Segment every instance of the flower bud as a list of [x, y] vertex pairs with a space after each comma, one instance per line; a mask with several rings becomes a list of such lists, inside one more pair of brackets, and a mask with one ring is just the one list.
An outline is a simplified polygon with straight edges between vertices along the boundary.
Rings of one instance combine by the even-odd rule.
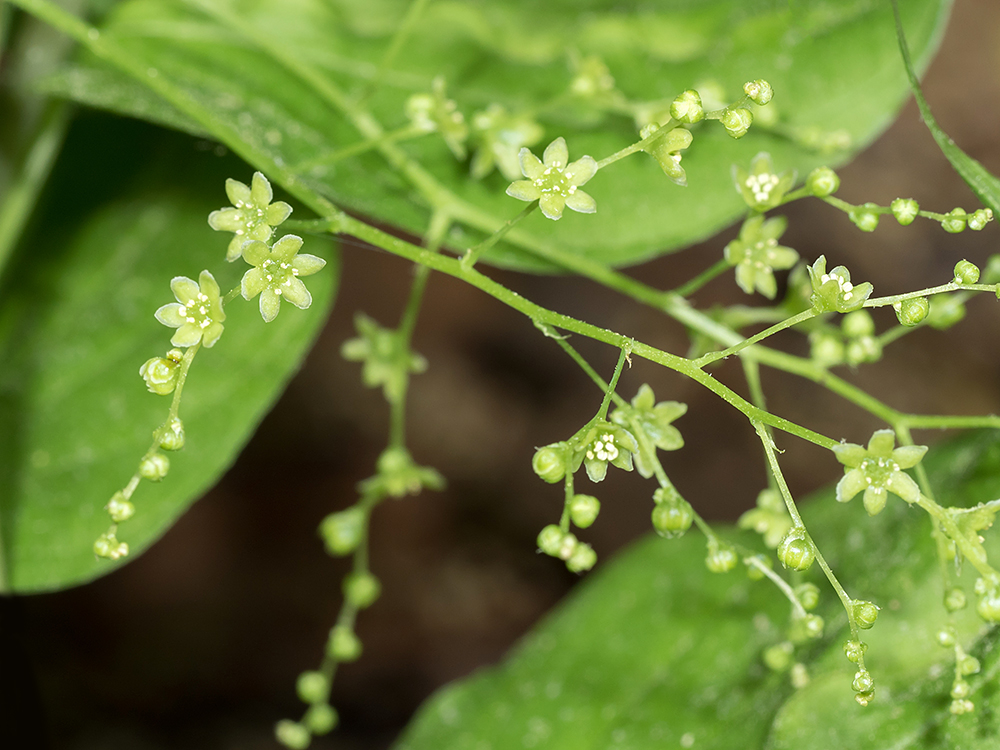
[[984, 621], [992, 623], [1000, 622], [1000, 596], [996, 590], [982, 594], [977, 604], [977, 612]]
[[566, 566], [569, 571], [576, 573], [581, 573], [591, 569], [595, 564], [597, 560], [596, 553], [589, 544], [583, 543], [577, 543], [574, 548], [573, 552], [566, 561]]
[[354, 506], [343, 511], [327, 515], [320, 523], [319, 531], [329, 554], [336, 556], [342, 556], [352, 553], [360, 544], [366, 531], [367, 519], [367, 514], [364, 509]]
[[870, 673], [866, 670], [861, 670], [856, 673], [852, 685], [853, 689], [859, 693], [871, 693], [874, 687], [874, 681]]
[[871, 315], [867, 310], [857, 310], [843, 316], [841, 327], [846, 336], [854, 338], [865, 336], [872, 336], [875, 332], [875, 325]]
[[939, 645], [944, 648], [952, 648], [956, 642], [954, 628], [950, 626], [945, 628], [944, 628], [937, 633], [936, 638]]
[[863, 601], [856, 601], [852, 603], [852, 610], [855, 621], [859, 628], [864, 629], [869, 629], [873, 627], [878, 616], [879, 608], [871, 602]]
[[878, 339], [871, 335], [867, 335], [849, 341], [845, 349], [845, 360], [849, 365], [854, 366], [861, 363], [878, 361], [881, 357], [884, 349]]
[[950, 692], [951, 697], [957, 700], [967, 698], [971, 693], [971, 687], [967, 681], [963, 680], [959, 680], [954, 683]]
[[554, 557], [558, 557], [566, 534], [558, 525], [552, 524], [543, 528], [539, 534], [536, 541], [539, 550], [548, 555]]
[[979, 209], [968, 216], [967, 222], [970, 229], [977, 231], [982, 230], [988, 222], [993, 219], [993, 214], [992, 210], [987, 208], [988, 209]]
[[535, 453], [532, 462], [532, 467], [535, 473], [547, 483], [555, 483], [563, 479], [567, 470], [567, 447], [565, 443], [561, 442], [539, 448]]
[[311, 739], [310, 731], [300, 723], [289, 720], [282, 720], [277, 723], [275, 727], [275, 736], [277, 741], [282, 745], [292, 750], [303, 750], [309, 746]]
[[135, 511], [135, 507], [131, 502], [127, 500], [122, 492], [118, 490], [112, 497], [106, 505], [105, 509], [109, 514], [115, 523], [120, 523], [126, 521], [134, 515]]
[[980, 672], [981, 666], [980, 661], [975, 657], [968, 655], [964, 655], [959, 661], [957, 665], [958, 670], [961, 674], [966, 676]]
[[963, 589], [959, 587], [952, 587], [946, 594], [944, 600], [944, 605], [947, 611], [954, 612], [962, 609], [967, 606], [967, 601], [965, 593]]
[[326, 676], [317, 671], [307, 671], [300, 674], [297, 681], [296, 686], [298, 696], [304, 703], [311, 704], [318, 703], [326, 700], [329, 690], [329, 681]]
[[667, 538], [675, 538], [680, 536], [688, 530], [693, 523], [694, 513], [689, 503], [681, 498], [674, 502], [663, 502], [656, 505], [652, 512], [652, 524], [656, 532], [661, 536]]
[[877, 227], [880, 217], [876, 210], [879, 207], [873, 203], [867, 203], [848, 211], [849, 218], [861, 231], [868, 232], [873, 232]]
[[753, 116], [750, 110], [745, 108], [740, 107], [738, 108], [727, 108], [720, 119], [728, 134], [735, 139], [741, 138], [748, 132], [753, 120]]
[[767, 105], [773, 97], [773, 88], [766, 80], [758, 79], [753, 81], [749, 81], [744, 84], [744, 91], [747, 96], [758, 105]]
[[845, 643], [844, 648], [845, 656], [853, 663], [857, 663], [863, 656], [867, 649], [867, 644], [857, 641], [849, 640]]
[[949, 707], [949, 711], [954, 715], [960, 715], [973, 712], [975, 708], [974, 703], [967, 699], [963, 699], [959, 700], [954, 700]]
[[570, 516], [573, 523], [580, 528], [587, 528], [593, 524], [599, 514], [600, 508], [600, 503], [597, 498], [589, 495], [581, 494], [576, 494], [570, 502]]
[[720, 544], [716, 539], [712, 539], [709, 543], [708, 548], [708, 555], [706, 559], [706, 565], [710, 572], [715, 573], [726, 573], [734, 569], [738, 562], [738, 558], [734, 549], [728, 544]]
[[956, 264], [954, 268], [954, 277], [955, 283], [964, 284], [976, 284], [980, 277], [980, 270], [975, 264], [963, 259]]
[[152, 481], [160, 481], [166, 476], [169, 470], [169, 461], [168, 457], [161, 453], [157, 452], [143, 459], [139, 466], [139, 473], [142, 478]]
[[173, 392], [178, 380], [180, 368], [180, 358], [184, 355], [175, 359], [170, 356], [175, 352], [180, 354], [179, 350], [171, 350], [166, 357], [155, 357], [148, 360], [140, 367], [139, 373], [145, 382], [149, 391], [160, 395], [166, 395]]
[[317, 735], [323, 735], [329, 733], [338, 723], [338, 716], [336, 710], [327, 704], [323, 703], [318, 703], [311, 706], [303, 718], [303, 722], [312, 734]]
[[343, 581], [342, 588], [346, 601], [359, 609], [364, 609], [370, 606], [379, 598], [381, 591], [379, 579], [369, 572], [354, 572], [347, 575]]
[[840, 178], [833, 170], [828, 167], [820, 167], [813, 170], [809, 175], [806, 181], [806, 187], [813, 196], [820, 197], [824, 197], [834, 193], [840, 188]]
[[795, 587], [794, 592], [799, 602], [803, 608], [808, 611], [813, 609], [818, 606], [820, 595], [820, 589], [814, 584], [808, 583]]
[[927, 323], [937, 330], [945, 330], [956, 324], [964, 318], [966, 311], [964, 303], [956, 295], [937, 295], [931, 302]]
[[176, 417], [171, 419], [168, 423], [161, 428], [159, 439], [160, 447], [166, 450], [174, 451], [183, 448], [185, 441], [185, 435], [182, 421]]
[[812, 359], [821, 366], [826, 367], [836, 366], [844, 362], [845, 354], [845, 348], [843, 342], [835, 336], [827, 332], [818, 330], [809, 334], [810, 348], [810, 354]]
[[348, 627], [340, 625], [331, 628], [326, 650], [328, 655], [339, 662], [352, 662], [357, 660], [362, 652], [362, 644], [354, 632]]
[[805, 571], [812, 565], [815, 559], [815, 553], [812, 543], [806, 537], [804, 529], [793, 527], [786, 534], [777, 549], [777, 556], [785, 568], [797, 571]]
[[791, 665], [794, 652], [794, 646], [789, 640], [781, 643], [773, 645], [765, 650], [762, 657], [765, 665], [773, 671], [780, 672], [788, 669]]
[[967, 220], [967, 215], [964, 209], [960, 208], [956, 208], [944, 216], [941, 223], [944, 230], [950, 233], [959, 233], [965, 230]]
[[796, 662], [792, 667], [789, 675], [792, 686], [797, 689], [804, 689], [809, 683], [810, 679], [808, 671], [805, 665], [800, 662]]
[[920, 324], [927, 316], [930, 310], [930, 301], [925, 297], [918, 297], [900, 301], [893, 304], [893, 308], [901, 325], [911, 327]]
[[892, 212], [899, 224], [905, 226], [911, 224], [918, 215], [920, 209], [917, 201], [913, 199], [908, 199], [896, 198], [890, 205]]
[[103, 534], [94, 542], [93, 549], [95, 555], [112, 560], [116, 560], [129, 555], [129, 547], [127, 543], [118, 541], [113, 531], [108, 531]]
[[670, 113], [673, 118], [684, 123], [694, 123], [703, 119], [704, 115], [704, 111], [700, 95], [696, 90], [690, 89], [683, 92], [675, 98], [670, 107]]

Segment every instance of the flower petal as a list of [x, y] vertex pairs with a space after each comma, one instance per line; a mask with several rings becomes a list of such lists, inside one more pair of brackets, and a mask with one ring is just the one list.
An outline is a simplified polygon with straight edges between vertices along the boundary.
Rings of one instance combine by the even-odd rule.
[[210, 301], [216, 301], [220, 296], [220, 289], [218, 284], [213, 275], [208, 270], [204, 270], [200, 273], [199, 280], [200, 291], [208, 297]]
[[257, 240], [252, 240], [245, 243], [242, 248], [242, 255], [247, 262], [254, 266], [260, 266], [269, 259], [271, 254], [270, 250], [264, 242]]
[[586, 183], [597, 173], [598, 169], [597, 162], [590, 155], [585, 155], [578, 160], [573, 162], [564, 170], [564, 174], [568, 180], [572, 185], [580, 186]]
[[543, 193], [539, 199], [539, 204], [543, 214], [548, 218], [554, 220], [559, 220], [562, 215], [566, 201], [562, 195], [555, 193]]
[[272, 226], [277, 226], [286, 220], [292, 212], [292, 207], [287, 203], [283, 201], [279, 201], [272, 204], [267, 208], [266, 215], [266, 223]]
[[[766, 267], [756, 269], [755, 280], [755, 285], [757, 289], [761, 294], [769, 299], [774, 299], [777, 290], [775, 278], [771, 269]], [[740, 268], [748, 264], [741, 264], [737, 271], [738, 274]]]
[[891, 455], [893, 460], [903, 469], [908, 469], [917, 465], [922, 459], [928, 449], [927, 446], [901, 446], [893, 451]]
[[297, 254], [291, 261], [292, 267], [298, 272], [298, 276], [309, 276], [321, 270], [326, 264], [326, 260], [310, 254]]
[[234, 206], [239, 208], [241, 203], [245, 204], [249, 204], [251, 199], [251, 190], [248, 186], [241, 182], [233, 179], [227, 179], [225, 188], [227, 195]]
[[912, 504], [918, 500], [920, 495], [920, 489], [916, 482], [907, 474], [901, 471], [897, 471], [892, 473], [886, 483], [886, 488], [907, 502]]
[[291, 277], [286, 284], [281, 286], [282, 295], [287, 301], [301, 309], [307, 309], [312, 303], [312, 297], [305, 285], [299, 278]]
[[603, 481], [607, 473], [607, 462], [602, 460], [585, 458], [584, 461], [585, 468], [589, 478], [594, 482], [599, 482]]
[[881, 512], [885, 507], [888, 497], [888, 493], [885, 488], [872, 486], [869, 486], [865, 491], [863, 498], [865, 508], [869, 515], [873, 516]]
[[211, 348], [220, 338], [224, 329], [223, 323], [213, 322], [203, 331], [203, 345], [207, 348]]
[[754, 268], [751, 263], [745, 262], [741, 262], [736, 266], [735, 275], [736, 281], [740, 288], [747, 294], [754, 294], [755, 278]]
[[249, 300], [264, 291], [267, 287], [267, 283], [265, 275], [260, 268], [255, 267], [248, 270], [241, 279], [241, 294], [245, 300]]
[[155, 313], [155, 318], [163, 325], [173, 328], [178, 328], [186, 323], [186, 319], [182, 312], [184, 308], [180, 303], [169, 303], [159, 308]]
[[246, 240], [241, 231], [240, 233], [234, 235], [227, 248], [226, 260], [232, 262], [241, 257], [242, 251], [242, 247]]
[[895, 443], [895, 434], [893, 430], [889, 429], [885, 429], [874, 432], [868, 444], [868, 452], [874, 456], [884, 458], [889, 458], [892, 454]]
[[208, 221], [211, 228], [217, 231], [226, 231], [235, 232], [244, 228], [244, 221], [242, 212], [236, 208], [228, 207], [213, 211], [209, 214]]
[[868, 487], [867, 479], [862, 471], [854, 469], [845, 473], [845, 474], [838, 483], [836, 489], [836, 501], [843, 503], [848, 502], [862, 490]]
[[179, 276], [173, 278], [170, 283], [170, 288], [178, 302], [185, 303], [195, 298], [200, 291], [197, 282], [187, 277]]
[[273, 198], [273, 192], [270, 184], [266, 177], [260, 172], [255, 172], [252, 179], [251, 194], [251, 199], [256, 206], [262, 208], [270, 204]]
[[565, 205], [575, 211], [583, 213], [596, 213], [597, 208], [595, 199], [583, 190], [578, 190], [565, 199]]
[[537, 186], [530, 180], [519, 180], [510, 184], [506, 190], [506, 194], [517, 199], [524, 201], [533, 201], [537, 200], [541, 197], [541, 193]]
[[543, 154], [543, 162], [546, 167], [560, 167], [565, 168], [568, 163], [568, 150], [566, 142], [564, 138], [560, 136], [549, 144], [546, 148]]
[[274, 320], [280, 309], [280, 303], [281, 295], [276, 293], [271, 288], [267, 288], [260, 294], [259, 305], [262, 317], [265, 322], [270, 322]]
[[171, 339], [171, 345], [178, 347], [187, 347], [195, 345], [201, 340], [203, 333], [203, 329], [194, 324], [185, 322], [174, 334]]
[[519, 160], [522, 174], [530, 180], [534, 180], [544, 172], [545, 167], [541, 161], [527, 147], [522, 147], [519, 153]]
[[296, 254], [303, 244], [303, 239], [295, 235], [286, 235], [274, 243], [271, 252], [273, 258], [279, 260], [287, 262]]
[[850, 443], [841, 443], [832, 448], [838, 461], [848, 467], [853, 468], [858, 467], [867, 456], [867, 452], [861, 445]]
[[777, 246], [767, 251], [767, 262], [773, 269], [782, 270], [790, 268], [795, 265], [799, 257], [798, 253], [794, 249], [783, 246]]

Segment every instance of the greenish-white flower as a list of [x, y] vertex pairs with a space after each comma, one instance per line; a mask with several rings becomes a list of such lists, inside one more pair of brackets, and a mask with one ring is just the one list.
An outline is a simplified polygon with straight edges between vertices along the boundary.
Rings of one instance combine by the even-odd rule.
[[595, 175], [598, 169], [596, 161], [588, 155], [572, 163], [568, 163], [568, 149], [564, 138], [559, 137], [546, 148], [541, 161], [528, 148], [522, 148], [519, 155], [522, 174], [528, 179], [511, 183], [506, 190], [507, 195], [525, 201], [538, 201], [543, 214], [554, 221], [560, 219], [565, 207], [581, 213], [596, 213], [596, 201], [587, 193], [578, 189]]
[[247, 301], [260, 294], [259, 308], [265, 322], [271, 322], [278, 314], [282, 297], [300, 309], [307, 309], [312, 303], [312, 296], [299, 277], [311, 275], [322, 269], [326, 263], [324, 259], [308, 254], [297, 254], [303, 243], [302, 239], [294, 235], [286, 235], [269, 247], [262, 241], [254, 240], [244, 244], [243, 255], [246, 261], [254, 266], [244, 274], [241, 284], [241, 294]]
[[903, 470], [915, 467], [920, 462], [927, 450], [927, 446], [907, 446], [895, 447], [895, 433], [890, 429], [875, 431], [866, 448], [856, 444], [844, 443], [833, 447], [837, 459], [845, 466], [845, 474], [836, 487], [837, 502], [848, 502], [860, 492], [864, 491], [863, 504], [870, 515], [878, 514], [886, 504], [888, 493], [895, 494], [910, 504], [916, 502], [920, 495], [919, 485]]
[[189, 347], [201, 343], [207, 348], [213, 347], [222, 334], [226, 317], [220, 297], [220, 290], [217, 282], [209, 271], [205, 270], [200, 273], [198, 282], [183, 276], [176, 277], [169, 283], [177, 301], [160, 307], [155, 314], [156, 319], [164, 325], [177, 329], [171, 339], [172, 345], [178, 347]]
[[445, 79], [439, 76], [433, 80], [431, 93], [421, 93], [412, 95], [407, 101], [405, 107], [407, 116], [415, 127], [426, 132], [439, 132], [447, 145], [457, 159], [464, 159], [466, 155], [465, 142], [469, 134], [469, 129], [462, 114], [454, 100], [447, 98]]
[[255, 171], [250, 188], [242, 182], [231, 179], [226, 180], [226, 192], [233, 205], [212, 212], [207, 220], [214, 230], [234, 232], [234, 236], [228, 247], [226, 257], [227, 261], [234, 261], [240, 257], [244, 243], [250, 240], [267, 241], [271, 236], [274, 228], [286, 220], [292, 211], [291, 205], [281, 201], [272, 203], [273, 193], [270, 183], [262, 173]]
[[526, 114], [510, 114], [502, 105], [494, 103], [485, 110], [476, 113], [472, 119], [472, 129], [478, 145], [470, 166], [470, 173], [476, 179], [480, 179], [491, 173], [495, 165], [506, 179], [515, 180], [521, 175], [519, 157], [520, 148], [534, 146], [542, 137], [544, 128]]
[[724, 251], [727, 262], [734, 266], [737, 284], [748, 294], [752, 294], [755, 289], [768, 298], [772, 299], [776, 296], [777, 286], [773, 271], [791, 268], [797, 262], [799, 255], [795, 250], [778, 244], [778, 240], [788, 226], [785, 217], [777, 217], [765, 220], [763, 215], [754, 215], [745, 221], [741, 229], [739, 238], [728, 243]]
[[820, 256], [808, 270], [812, 286], [811, 305], [819, 312], [835, 312], [845, 313], [861, 308], [873, 291], [872, 283], [866, 282], [857, 285], [852, 283], [849, 270], [843, 266], [838, 266], [827, 273], [825, 256]]
[[760, 152], [751, 161], [749, 171], [738, 165], [733, 166], [732, 173], [736, 188], [751, 209], [762, 212], [769, 210], [780, 204], [784, 196], [794, 184], [796, 175], [794, 170], [776, 173], [770, 153]]

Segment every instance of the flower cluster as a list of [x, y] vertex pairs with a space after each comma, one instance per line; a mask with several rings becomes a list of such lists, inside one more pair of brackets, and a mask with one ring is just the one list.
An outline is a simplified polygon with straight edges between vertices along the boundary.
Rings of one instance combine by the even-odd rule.
[[250, 240], [266, 241], [270, 239], [274, 228], [286, 220], [293, 210], [290, 205], [282, 201], [272, 203], [273, 192], [269, 182], [261, 172], [255, 172], [250, 187], [236, 180], [226, 179], [226, 193], [233, 205], [212, 212], [209, 216], [209, 224], [213, 230], [234, 232], [234, 236], [228, 247], [226, 259], [231, 262], [240, 257], [244, 243]]

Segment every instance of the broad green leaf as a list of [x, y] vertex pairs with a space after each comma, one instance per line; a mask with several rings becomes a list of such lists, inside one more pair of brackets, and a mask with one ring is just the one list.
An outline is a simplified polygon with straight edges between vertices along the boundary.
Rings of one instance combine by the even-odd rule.
[[[335, 152], [406, 125], [405, 102], [414, 93], [428, 91], [439, 74], [467, 120], [492, 103], [535, 113], [545, 130], [536, 152], [558, 136], [566, 137], [572, 160], [587, 153], [600, 159], [638, 140], [631, 115], [597, 110], [564, 95], [572, 78], [568, 61], [575, 55], [598, 55], [607, 65], [619, 89], [630, 100], [664, 104], [689, 86], [719, 87], [729, 101], [739, 98], [744, 80], [765, 78], [774, 85], [777, 122], [734, 142], [716, 122], [694, 125], [695, 141], [684, 157], [689, 188], [674, 186], [650, 157], [640, 153], [605, 169], [586, 186], [599, 206], [595, 216], [571, 213], [555, 223], [535, 212], [486, 258], [497, 264], [527, 269], [553, 268], [530, 253], [558, 244], [561, 251], [613, 265], [631, 264], [687, 245], [720, 229], [745, 211], [729, 180], [732, 163], [747, 163], [760, 150], [772, 152], [778, 170], [797, 169], [801, 178], [820, 163], [840, 164], [887, 127], [907, 90], [888, 5], [870, 0], [804, 0], [794, 3], [736, 0], [625, 5], [607, 0], [575, 2], [430, 3], [401, 45], [392, 67], [380, 74], [379, 65], [410, 3], [401, 0], [258, 0], [252, 3], [223, 0], [132, 0], [122, 5], [97, 36], [79, 35], [93, 49], [112, 43], [125, 52], [106, 63], [89, 58], [49, 83], [49, 88], [85, 102], [218, 137], [260, 169], [280, 164], [285, 186], [324, 195], [343, 207], [420, 234], [427, 230], [430, 204], [447, 205], [465, 226], [449, 239], [458, 250], [501, 226], [524, 206], [503, 193], [508, 183], [496, 171], [480, 182], [469, 177], [469, 163], [456, 161], [439, 136], [430, 135], [330, 162]], [[948, 0], [909, 0], [906, 19], [919, 65], [925, 65], [939, 38], [950, 4]], [[802, 143], [841, 133], [850, 146], [823, 155]], [[33, 7], [39, 0], [17, 0]]]
[[[553, 750], [592, 750], [688, 747], [724, 750], [784, 749], [930, 748], [997, 748], [1000, 700], [992, 679], [1000, 665], [996, 633], [974, 614], [973, 570], [962, 577], [973, 606], [956, 615], [958, 639], [983, 661], [983, 672], [971, 678], [976, 713], [955, 718], [948, 711], [954, 656], [936, 643], [935, 635], [947, 622], [936, 555], [926, 515], [894, 498], [882, 514], [869, 519], [859, 502], [841, 506], [827, 490], [804, 507], [805, 522], [851, 596], [872, 600], [883, 608], [876, 624], [864, 637], [870, 645], [865, 662], [876, 679], [876, 701], [865, 710], [855, 703], [851, 686], [855, 669], [841, 649], [848, 636], [843, 610], [815, 567], [806, 575], [825, 591], [818, 611], [828, 623], [824, 640], [804, 652], [811, 679], [805, 688], [793, 690], [787, 676], [768, 671], [760, 660], [763, 649], [781, 640], [790, 607], [768, 582], [750, 582], [744, 574], [711, 575], [704, 566], [704, 540], [691, 532], [680, 540], [646, 539], [595, 574], [519, 646], [504, 664], [441, 690], [421, 710], [397, 746], [398, 750], [545, 748]], [[994, 435], [977, 432], [932, 451], [925, 460], [943, 503], [967, 505], [1000, 497], [1000, 444]], [[1000, 547], [994, 530], [988, 549], [997, 557]], [[744, 544], [757, 544], [748, 536], [739, 537]]]
[[[205, 171], [189, 163], [177, 181], [138, 190], [128, 199], [103, 208], [70, 229], [60, 226], [61, 206], [53, 206], [41, 222], [48, 229], [22, 255], [0, 300], [0, 533], [4, 590], [22, 592], [49, 590], [80, 583], [113, 570], [117, 564], [95, 558], [91, 544], [110, 524], [103, 504], [128, 480], [168, 411], [170, 398], [149, 393], [137, 371], [146, 359], [165, 354], [172, 331], [154, 320], [155, 309], [174, 300], [168, 285], [173, 276], [197, 277], [202, 268], [212, 270], [224, 292], [237, 285], [247, 264], [224, 262], [229, 236], [213, 232], [206, 222], [209, 211], [227, 204], [222, 178], [205, 187], [199, 180]], [[226, 306], [225, 331], [217, 344], [196, 354], [180, 407], [188, 438], [184, 450], [169, 454], [172, 470], [161, 483], [142, 482], [134, 495], [137, 515], [119, 528], [135, 556], [157, 539], [228, 467], [297, 368], [327, 316], [340, 270], [330, 242], [308, 238], [304, 250], [328, 259], [325, 270], [307, 280], [315, 302], [306, 312], [285, 304], [275, 322], [265, 326], [254, 302], [238, 297]], [[90, 175], [85, 175], [77, 189], [85, 189]], [[249, 183], [251, 173], [233, 175]]]

